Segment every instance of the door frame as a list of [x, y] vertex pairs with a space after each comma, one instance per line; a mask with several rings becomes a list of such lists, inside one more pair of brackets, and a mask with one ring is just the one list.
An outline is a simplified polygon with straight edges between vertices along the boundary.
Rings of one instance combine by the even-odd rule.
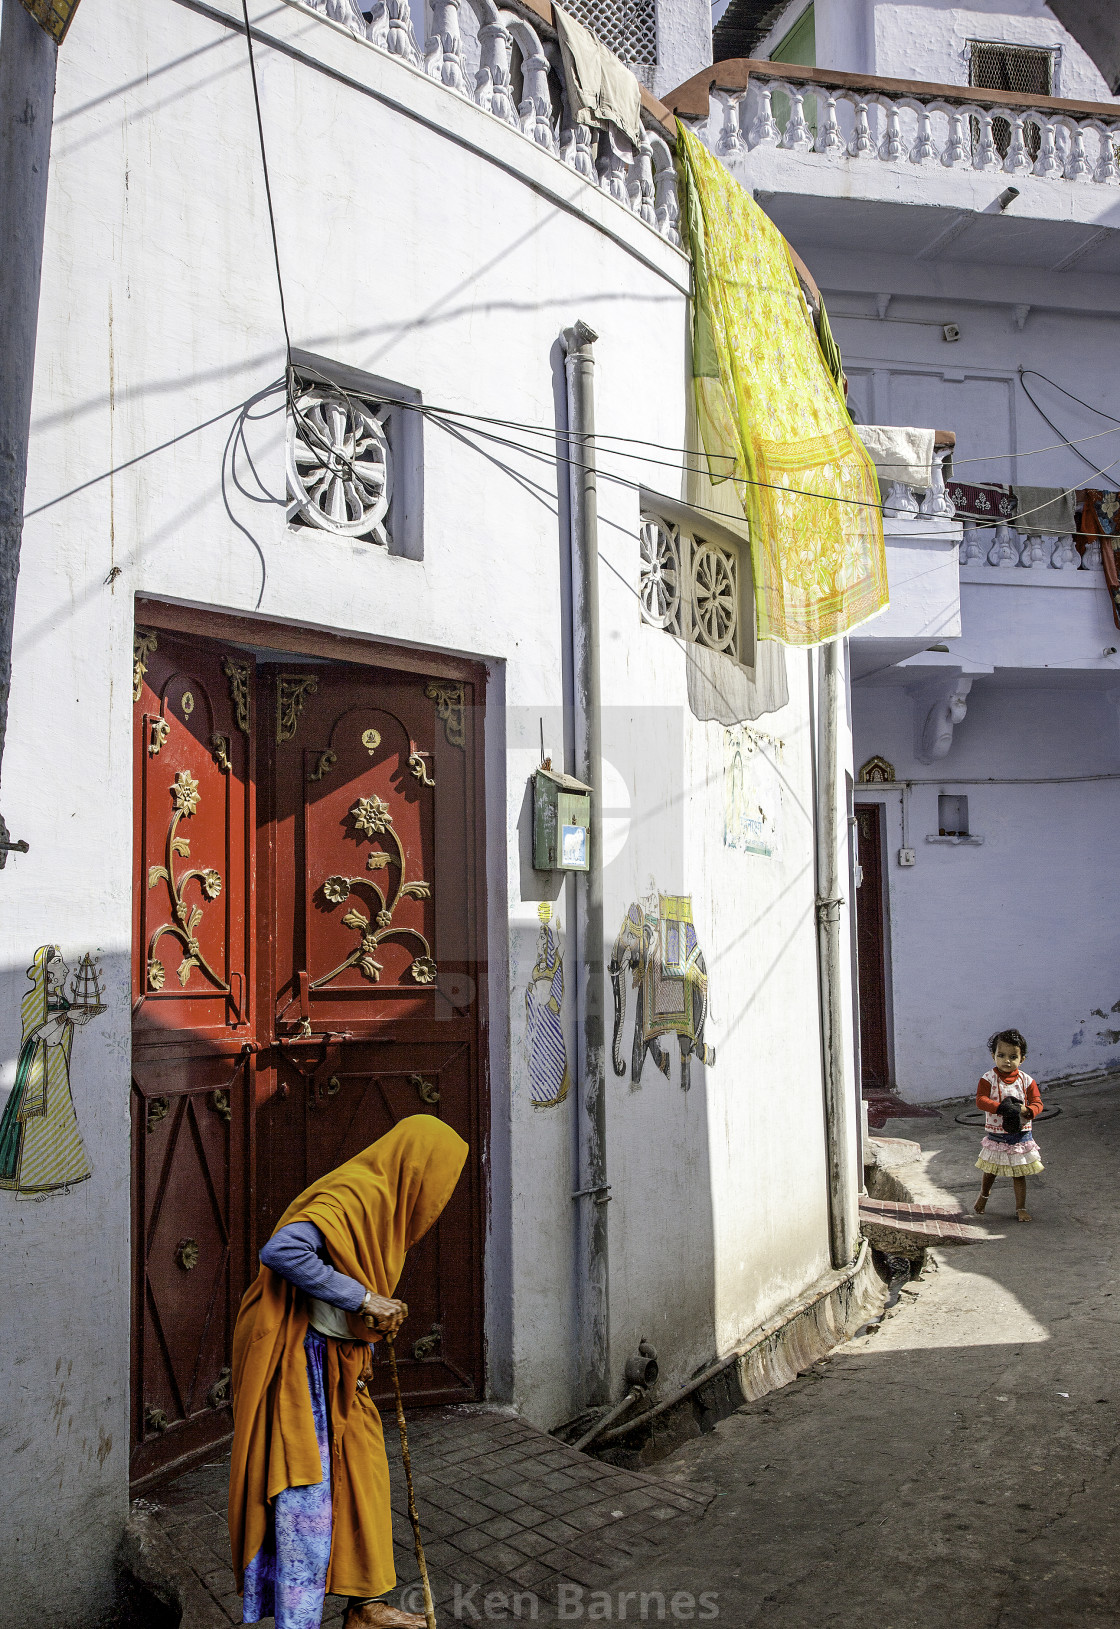
[[[857, 785], [854, 790], [853, 815], [858, 838], [858, 821], [861, 810], [874, 811], [879, 837], [880, 941], [881, 971], [883, 1007], [882, 1013], [886, 1080], [882, 1089], [893, 1089], [895, 1082], [895, 1063], [890, 932], [890, 911], [887, 808], [884, 800], [866, 796], [866, 787]], [[853, 946], [858, 945], [858, 925], [853, 938]], [[863, 870], [863, 855], [859, 854], [858, 862]], [[858, 914], [858, 892], [855, 909]]]
[[[258, 651], [300, 655], [416, 676], [466, 681], [472, 685], [479, 726], [471, 732], [471, 776], [475, 791], [474, 810], [471, 946], [477, 975], [477, 1091], [472, 1132], [478, 1143], [477, 1280], [474, 1290], [479, 1310], [480, 1370], [484, 1396], [487, 1388], [486, 1250], [491, 1202], [490, 1149], [491, 1111], [490, 1101], [489, 920], [487, 879], [486, 712], [488, 668], [484, 661], [415, 646], [396, 645], [382, 640], [137, 595], [134, 604], [134, 623], [177, 634], [249, 646]], [[250, 1267], [262, 1242], [256, 1238], [257, 1199], [255, 1102], [250, 1091], [244, 1236], [245, 1259]], [[212, 1441], [204, 1449], [192, 1451], [134, 1484], [133, 1493], [181, 1472], [216, 1449]], [[261, 844], [257, 854], [258, 892], [274, 859]], [[247, 983], [259, 1000], [259, 955], [252, 955]]]

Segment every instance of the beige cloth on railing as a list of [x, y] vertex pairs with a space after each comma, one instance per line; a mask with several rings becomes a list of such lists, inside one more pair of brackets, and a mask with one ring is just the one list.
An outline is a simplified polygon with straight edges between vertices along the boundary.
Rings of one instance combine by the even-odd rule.
[[920, 490], [928, 490], [930, 486], [935, 432], [931, 429], [857, 425], [856, 431], [874, 461], [881, 486], [887, 487], [892, 483], [899, 483]]
[[638, 147], [642, 139], [640, 86], [635, 76], [586, 28], [554, 3], [552, 9], [560, 45], [571, 116], [578, 123], [589, 125], [614, 124]]
[[1075, 494], [1059, 488], [1015, 485], [1014, 489], [1018, 504], [1018, 511], [1013, 523], [1018, 532], [1030, 536], [1072, 534], [1076, 531], [1074, 511]]

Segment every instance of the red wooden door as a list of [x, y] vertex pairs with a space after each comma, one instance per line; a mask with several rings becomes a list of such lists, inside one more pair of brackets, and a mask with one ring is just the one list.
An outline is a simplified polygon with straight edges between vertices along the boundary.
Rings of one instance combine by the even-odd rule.
[[855, 804], [854, 812], [858, 834], [858, 858], [861, 874], [856, 903], [860, 1034], [861, 1086], [866, 1089], [884, 1089], [890, 1085], [887, 1037], [885, 941], [883, 878], [882, 808], [878, 803]]
[[315, 1178], [355, 1154], [410, 1113], [436, 1113], [466, 1139], [472, 1149], [467, 1168], [440, 1223], [410, 1256], [400, 1290], [411, 1311], [400, 1345], [402, 1384], [416, 1401], [447, 1402], [482, 1394], [481, 1257], [480, 977], [476, 944], [480, 923], [480, 820], [471, 686], [450, 691], [416, 676], [340, 664], [303, 662], [261, 669], [261, 690], [270, 692], [268, 745], [271, 967], [259, 998], [274, 1014], [275, 1040], [257, 1090], [261, 1231], [265, 1237], [293, 1196]]
[[252, 683], [252, 659], [240, 654], [235, 663], [218, 648], [156, 629], [137, 628], [135, 676], [135, 842], [132, 1103], [133, 1199], [133, 1292], [132, 1475], [135, 1480], [229, 1432], [229, 1337], [247, 1272], [246, 1196], [251, 1122], [250, 1056], [254, 839], [253, 755], [247, 711]]
[[[400, 1290], [412, 1313], [399, 1345], [402, 1381], [414, 1402], [441, 1403], [482, 1395], [482, 1236], [484, 1155], [482, 789], [474, 670], [439, 678], [310, 656], [265, 661], [261, 629], [159, 608], [178, 628], [138, 627], [136, 659], [133, 1094], [133, 1479], [149, 1477], [229, 1434], [229, 1348], [240, 1296], [257, 1269], [256, 1252], [300, 1189], [417, 1111], [437, 1114], [465, 1137], [472, 1152], [442, 1221], [411, 1255]], [[206, 638], [189, 631], [196, 622], [225, 637]]]

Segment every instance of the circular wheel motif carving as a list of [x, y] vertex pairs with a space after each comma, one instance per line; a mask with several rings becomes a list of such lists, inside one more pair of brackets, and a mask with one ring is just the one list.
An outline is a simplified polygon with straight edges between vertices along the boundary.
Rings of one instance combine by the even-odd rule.
[[640, 594], [643, 618], [650, 625], [663, 629], [676, 628], [680, 604], [680, 573], [679, 548], [675, 531], [656, 521], [643, 522], [640, 533], [641, 575]]
[[737, 629], [737, 596], [733, 565], [728, 555], [722, 550], [697, 540], [693, 566], [694, 608], [699, 634], [703, 643], [718, 650], [727, 650], [733, 645]]
[[301, 390], [296, 399], [296, 411], [289, 420], [287, 470], [290, 498], [289, 516], [338, 535], [369, 538], [385, 546], [389, 542], [385, 524], [392, 493], [391, 451], [383, 419], [388, 409], [327, 388], [312, 387]]

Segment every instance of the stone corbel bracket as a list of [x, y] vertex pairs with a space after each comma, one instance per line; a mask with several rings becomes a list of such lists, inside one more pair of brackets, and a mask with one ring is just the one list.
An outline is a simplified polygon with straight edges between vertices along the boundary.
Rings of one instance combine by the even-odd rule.
[[973, 678], [957, 669], [950, 669], [939, 674], [937, 678], [914, 691], [917, 733], [916, 756], [921, 763], [929, 765], [944, 759], [950, 751], [956, 727], [965, 719]]

